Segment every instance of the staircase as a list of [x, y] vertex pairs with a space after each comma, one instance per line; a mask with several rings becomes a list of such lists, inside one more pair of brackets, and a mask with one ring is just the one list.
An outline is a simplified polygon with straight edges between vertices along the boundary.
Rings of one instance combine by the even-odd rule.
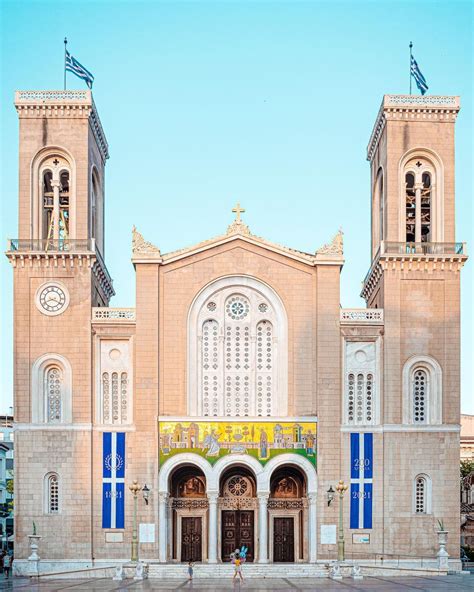
[[[244, 578], [303, 578], [307, 577], [316, 578], [327, 578], [329, 573], [324, 564], [292, 563], [269, 564], [245, 563], [242, 572]], [[193, 577], [197, 579], [205, 578], [214, 579], [224, 579], [233, 577], [234, 569], [233, 565], [229, 563], [208, 564], [206, 563], [198, 563], [194, 565], [194, 572]], [[188, 576], [188, 565], [171, 563], [166, 564], [148, 561], [149, 567], [149, 578], [170, 578], [186, 579]]]

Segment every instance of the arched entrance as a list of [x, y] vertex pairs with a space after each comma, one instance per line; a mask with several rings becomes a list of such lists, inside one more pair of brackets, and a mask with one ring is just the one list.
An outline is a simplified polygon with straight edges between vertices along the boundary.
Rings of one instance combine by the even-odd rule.
[[193, 465], [184, 465], [175, 469], [170, 477], [170, 498], [169, 502], [171, 515], [172, 546], [171, 551], [172, 559], [182, 562], [199, 562], [207, 559], [207, 519], [208, 501], [206, 493], [206, 477], [201, 469]]
[[298, 467], [288, 466], [281, 466], [272, 473], [270, 481], [270, 498], [268, 502], [269, 520], [270, 561], [275, 562], [294, 562], [304, 560], [307, 552], [304, 534], [307, 517], [306, 485], [305, 476]]
[[256, 480], [254, 475], [247, 467], [239, 466], [232, 466], [221, 475], [219, 486], [220, 530], [220, 539], [221, 561], [226, 562], [230, 561], [230, 555], [236, 548], [240, 548], [244, 545], [248, 548], [247, 555], [247, 562], [253, 562], [255, 558], [255, 515], [257, 506], [256, 489]]

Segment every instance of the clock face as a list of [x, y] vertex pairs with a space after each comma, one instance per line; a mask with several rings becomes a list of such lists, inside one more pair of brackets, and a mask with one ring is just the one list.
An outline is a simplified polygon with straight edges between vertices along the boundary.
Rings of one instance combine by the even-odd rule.
[[49, 315], [54, 315], [62, 313], [68, 305], [69, 298], [66, 289], [60, 285], [51, 283], [41, 288], [40, 289], [37, 295], [37, 306], [42, 313]]

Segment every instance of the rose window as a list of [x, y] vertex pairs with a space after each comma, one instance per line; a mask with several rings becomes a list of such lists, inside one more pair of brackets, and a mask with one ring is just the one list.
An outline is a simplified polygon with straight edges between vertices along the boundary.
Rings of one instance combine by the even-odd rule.
[[248, 315], [249, 311], [249, 305], [247, 300], [239, 296], [232, 296], [227, 302], [226, 307], [226, 311], [229, 317], [235, 320], [239, 320], [244, 318]]
[[248, 489], [248, 483], [246, 479], [240, 476], [237, 476], [230, 478], [227, 484], [227, 488], [231, 495], [239, 497], [243, 496], [247, 493]]

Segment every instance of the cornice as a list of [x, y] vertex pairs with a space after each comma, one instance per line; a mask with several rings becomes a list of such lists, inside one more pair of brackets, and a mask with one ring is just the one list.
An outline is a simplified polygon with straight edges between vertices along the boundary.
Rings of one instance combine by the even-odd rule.
[[460, 109], [460, 100], [458, 96], [426, 96], [404, 95], [384, 95], [369, 141], [367, 148], [367, 160], [372, 161], [381, 136], [387, 121], [391, 120], [422, 121], [434, 121], [450, 123], [454, 122]]
[[360, 296], [368, 301], [376, 288], [383, 273], [392, 271], [401, 272], [420, 272], [430, 274], [447, 271], [459, 273], [467, 259], [467, 255], [461, 254], [438, 254], [434, 255], [420, 254], [390, 254], [382, 255], [378, 254], [364, 280]]
[[113, 282], [103, 261], [99, 254], [95, 252], [70, 252], [58, 251], [54, 252], [16, 251], [7, 251], [5, 254], [14, 268], [55, 268], [72, 269], [76, 267], [85, 267], [90, 268], [107, 298], [110, 299], [115, 293], [113, 286]]
[[53, 117], [69, 119], [76, 118], [87, 118], [101, 154], [104, 161], [109, 158], [108, 143], [90, 90], [76, 91], [15, 91], [15, 105], [19, 118], [34, 118]]

